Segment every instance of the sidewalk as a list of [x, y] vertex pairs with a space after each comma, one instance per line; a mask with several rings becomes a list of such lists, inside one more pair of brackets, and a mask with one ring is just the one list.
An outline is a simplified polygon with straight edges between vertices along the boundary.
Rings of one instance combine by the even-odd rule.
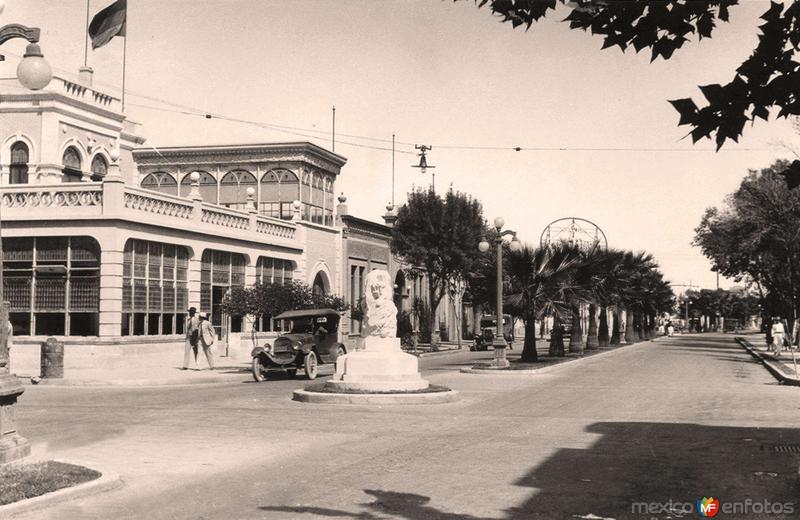
[[796, 351], [794, 356], [797, 366], [794, 363], [791, 351], [784, 350], [779, 357], [768, 351], [764, 334], [752, 334], [745, 336], [737, 336], [736, 340], [741, 345], [755, 358], [760, 361], [773, 375], [779, 381], [783, 384], [796, 386], [800, 386], [800, 377], [797, 376], [800, 372], [800, 352]]
[[170, 351], [162, 353], [131, 357], [128, 366], [73, 368], [65, 367], [63, 379], [39, 378], [40, 373], [29, 370], [18, 371], [12, 370], [20, 379], [23, 384], [34, 384], [52, 386], [146, 386], [179, 385], [247, 381], [252, 379], [250, 358], [216, 356], [215, 361], [215, 370], [209, 370], [204, 356], [198, 357], [199, 369], [193, 367], [186, 370], [181, 370], [182, 356]]
[[[33, 368], [31, 363], [26, 364], [27, 368], [15, 371], [12, 358], [12, 373], [16, 374], [23, 384], [34, 384], [52, 386], [165, 386], [222, 383], [234, 383], [252, 381], [251, 360], [248, 350], [233, 354], [229, 357], [215, 355], [215, 370], [209, 370], [204, 355], [198, 356], [199, 369], [193, 366], [187, 370], [181, 370], [183, 353], [173, 349], [156, 353], [151, 353], [134, 356], [126, 356], [128, 363], [98, 363], [99, 366], [64, 367], [64, 378], [58, 379], [40, 379], [38, 368]], [[428, 344], [418, 345], [416, 355], [420, 357], [445, 355], [468, 350], [468, 344], [465, 340], [463, 349], [459, 350], [455, 342], [441, 343], [439, 351], [431, 351]], [[320, 376], [332, 375], [334, 369], [333, 364], [322, 364], [319, 368]]]

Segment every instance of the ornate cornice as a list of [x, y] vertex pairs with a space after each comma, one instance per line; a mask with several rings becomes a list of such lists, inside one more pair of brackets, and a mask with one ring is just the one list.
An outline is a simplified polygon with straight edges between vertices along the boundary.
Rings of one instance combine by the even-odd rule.
[[[33, 109], [43, 112], [57, 110], [57, 107], [40, 104], [45, 101], [50, 101], [62, 103], [98, 115], [102, 116], [120, 123], [126, 119], [125, 115], [68, 96], [60, 93], [47, 91], [47, 92], [16, 94], [0, 94], [0, 103], [10, 103], [17, 102], [28, 103], [39, 102], [39, 105], [24, 108]], [[15, 111], [23, 111], [24, 107], [20, 107]]]
[[382, 224], [373, 222], [349, 215], [342, 215], [341, 220], [346, 226], [352, 236], [363, 235], [382, 239], [383, 240], [391, 239], [391, 228]]
[[143, 166], [160, 166], [179, 165], [192, 166], [204, 164], [227, 164], [234, 165], [258, 163], [291, 162], [305, 164], [322, 169], [328, 173], [338, 174], [341, 168], [346, 162], [346, 158], [308, 142], [297, 142], [295, 143], [276, 143], [173, 147], [162, 147], [157, 151], [146, 149], [138, 149], [134, 151], [134, 157], [137, 163]]

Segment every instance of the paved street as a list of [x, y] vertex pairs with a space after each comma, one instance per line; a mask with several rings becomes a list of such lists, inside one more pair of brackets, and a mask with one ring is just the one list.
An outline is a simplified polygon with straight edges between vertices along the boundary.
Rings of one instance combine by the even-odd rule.
[[462, 401], [453, 404], [380, 407], [313, 405], [290, 402], [291, 390], [303, 386], [303, 380], [277, 380], [255, 385], [245, 373], [240, 383], [133, 389], [27, 387], [18, 413], [21, 432], [34, 443], [34, 452], [90, 465], [97, 462], [123, 475], [123, 489], [33, 513], [20, 518], [119, 519], [355, 518], [366, 519], [680, 518], [664, 511], [646, 516], [631, 514], [632, 502], [691, 502], [708, 495], [724, 502], [751, 500], [781, 502], [797, 500], [797, 453], [775, 451], [774, 446], [800, 447], [800, 389], [781, 386], [728, 336], [707, 334], [647, 342], [532, 376], [484, 376], [457, 373], [457, 368], [476, 358], [490, 358], [491, 353], [467, 353], [423, 359], [424, 377], [462, 392]]

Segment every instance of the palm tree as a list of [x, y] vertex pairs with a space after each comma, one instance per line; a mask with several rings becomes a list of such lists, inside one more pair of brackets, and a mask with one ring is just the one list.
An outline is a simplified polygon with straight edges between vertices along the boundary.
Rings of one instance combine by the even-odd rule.
[[[558, 329], [561, 317], [568, 307], [568, 301], [581, 291], [573, 283], [574, 272], [580, 262], [580, 256], [574, 248], [555, 246], [543, 248], [534, 248], [525, 244], [519, 251], [510, 251], [507, 256], [507, 266], [512, 290], [507, 299], [510, 310], [522, 317], [525, 327], [525, 340], [521, 358], [522, 362], [535, 362], [539, 358], [536, 349], [535, 319], [552, 313], [555, 318], [554, 328]], [[563, 354], [563, 341], [559, 349], [556, 344], [555, 355]]]
[[[635, 260], [633, 253], [615, 249], [610, 249], [596, 252], [593, 264], [594, 296], [600, 307], [598, 338], [598, 344], [602, 347], [621, 344], [621, 313], [624, 303], [624, 294], [630, 283], [630, 278]], [[610, 309], [612, 314], [611, 333], [609, 337], [608, 313]]]

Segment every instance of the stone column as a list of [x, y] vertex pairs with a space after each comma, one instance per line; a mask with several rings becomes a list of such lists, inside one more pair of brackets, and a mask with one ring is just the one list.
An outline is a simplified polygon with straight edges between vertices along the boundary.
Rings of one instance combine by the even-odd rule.
[[212, 309], [204, 309], [200, 307], [201, 295], [201, 284], [202, 249], [196, 250], [193, 257], [189, 259], [188, 266], [188, 278], [187, 282], [188, 292], [188, 306], [197, 308], [198, 312], [210, 312]]
[[99, 313], [99, 334], [101, 338], [121, 336], [122, 311], [123, 273], [124, 251], [118, 246], [107, 246], [101, 242], [100, 290]]

